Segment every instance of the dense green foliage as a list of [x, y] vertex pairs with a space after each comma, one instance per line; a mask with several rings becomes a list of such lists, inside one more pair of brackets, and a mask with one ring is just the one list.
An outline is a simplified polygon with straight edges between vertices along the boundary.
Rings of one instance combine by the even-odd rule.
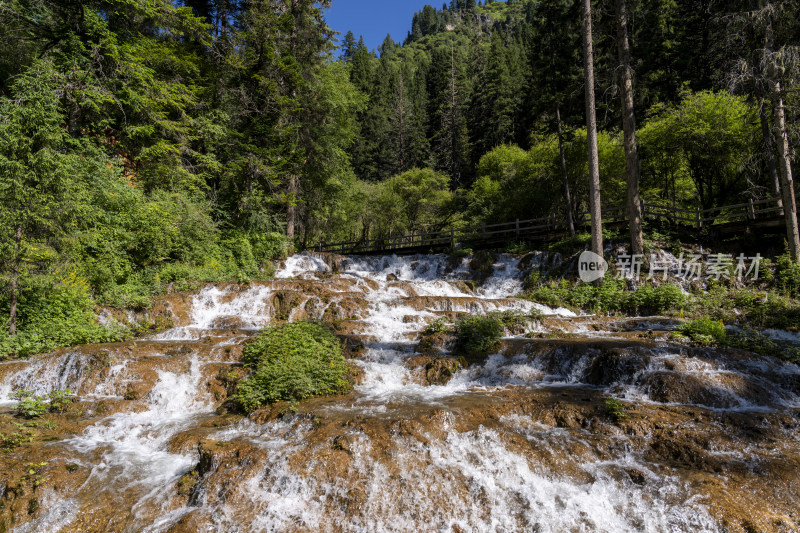
[[[357, 114], [361, 128], [350, 150], [354, 172], [362, 180], [380, 183], [413, 168], [429, 167], [448, 174], [454, 199], [430, 226], [467, 225], [551, 216], [564, 220], [563, 181], [570, 186], [574, 219], [581, 220], [588, 212], [587, 164], [580, 40], [580, 2], [521, 0], [508, 2], [451, 2], [440, 9], [428, 5], [414, 16], [409, 34], [402, 44], [388, 36], [377, 51], [371, 51], [351, 33], [342, 40], [342, 61], [349, 66], [351, 82], [366, 96], [367, 106]], [[741, 71], [761, 45], [765, 22], [753, 15], [754, 2], [703, 4], [688, 0], [651, 2], [629, 1], [634, 68], [636, 115], [640, 117], [639, 146], [642, 199], [692, 210], [764, 198], [776, 194], [768, 172], [772, 156], [766, 147], [759, 112], [770, 122], [762, 84], [744, 83]], [[596, 68], [600, 115], [599, 150], [604, 205], [615, 206], [625, 203], [625, 169], [619, 118], [616, 35], [613, 3], [602, 2], [596, 9]], [[783, 83], [788, 87], [797, 82], [792, 74], [800, 30], [792, 9], [784, 6], [770, 12], [776, 44], [783, 52]], [[375, 219], [357, 215], [346, 221], [350, 238], [385, 237], [388, 219], [380, 209]], [[796, 108], [788, 107], [792, 143], [797, 139]], [[563, 147], [565, 167], [562, 171], [559, 139]], [[787, 98], [795, 102], [796, 93], [787, 90]]]
[[779, 342], [762, 333], [752, 329], [746, 329], [741, 332], [730, 335], [724, 340], [723, 344], [729, 346], [749, 351], [760, 354], [784, 359], [796, 363], [800, 362], [800, 348], [794, 345]]
[[583, 284], [567, 279], [551, 279], [535, 270], [526, 281], [524, 296], [533, 301], [553, 307], [566, 307], [577, 311], [642, 315], [655, 314], [686, 317], [712, 317], [716, 322], [737, 323], [753, 327], [795, 330], [800, 322], [800, 300], [780, 288], [786, 284], [793, 286], [800, 282], [800, 272], [793, 278], [791, 274], [795, 269], [792, 262], [788, 262], [786, 269], [782, 270], [776, 265], [775, 272], [767, 268], [762, 271], [763, 279], [761, 286], [727, 286], [723, 284], [713, 284], [705, 289], [695, 289], [685, 292], [673, 283], [644, 283], [630, 289], [626, 282], [608, 276], [602, 285]]
[[352, 387], [347, 378], [351, 369], [343, 355], [341, 343], [328, 327], [322, 324], [304, 322], [276, 326], [265, 329], [254, 342], [248, 344], [243, 353], [243, 361], [250, 370], [248, 376], [239, 382], [233, 400], [247, 412], [278, 401], [297, 401], [315, 396], [346, 393]]
[[680, 330], [685, 334], [695, 341], [702, 344], [709, 344], [721, 342], [725, 339], [727, 334], [724, 325], [722, 321], [707, 317], [703, 317], [688, 323], [681, 326]]
[[[588, 212], [579, 2], [557, 0], [453, 1], [440, 8], [427, 6], [410, 20], [408, 37], [400, 44], [389, 36], [375, 52], [350, 33], [342, 38], [337, 59], [337, 38], [323, 19], [330, 0], [262, 0], [243, 2], [140, 0], [37, 1], [9, 0], [0, 5], [4, 29], [0, 39], [0, 275], [0, 357], [22, 356], [58, 346], [123, 338], [131, 332], [107, 330], [96, 321], [96, 306], [146, 307], [154, 295], [211, 281], [269, 278], [271, 258], [325, 241], [389, 238], [405, 233], [548, 216], [564, 220], [563, 181], [570, 187], [576, 220]], [[769, 169], [775, 155], [758, 123], [772, 121], [765, 80], [779, 80], [784, 86], [791, 145], [797, 146], [799, 17], [795, 3], [771, 3], [770, 17], [752, 15], [761, 5], [751, 1], [706, 3], [695, 0], [629, 1], [642, 176], [642, 198], [686, 208], [711, 207], [775, 195]], [[619, 132], [618, 64], [612, 3], [603, 0], [595, 11], [600, 161], [604, 204], [617, 205], [625, 199], [624, 161]], [[681, 307], [674, 295], [644, 293], [631, 300], [589, 292], [576, 295], [570, 305], [634, 312]], [[798, 294], [790, 264], [779, 263], [778, 275], [784, 295]], [[758, 61], [768, 33], [776, 54]]]
[[462, 351], [469, 360], [485, 355], [497, 346], [504, 332], [504, 327], [501, 318], [492, 314], [487, 315], [469, 315], [461, 317], [456, 324], [455, 330], [458, 349]]
[[633, 290], [628, 290], [624, 280], [608, 279], [601, 285], [581, 284], [564, 279], [559, 281], [542, 279], [538, 271], [534, 271], [527, 280], [526, 298], [546, 305], [593, 312], [622, 313], [637, 315], [673, 313], [682, 310], [688, 303], [687, 297], [676, 284], [668, 283], [657, 286], [644, 284]]

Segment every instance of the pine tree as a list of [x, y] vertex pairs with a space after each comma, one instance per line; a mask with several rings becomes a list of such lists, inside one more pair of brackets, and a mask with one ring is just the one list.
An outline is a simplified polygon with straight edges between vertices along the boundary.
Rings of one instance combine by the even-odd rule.
[[582, 72], [579, 48], [574, 44], [580, 37], [578, 3], [565, 3], [559, 0], [543, 0], [537, 4], [529, 3], [525, 18], [529, 26], [528, 44], [530, 72], [528, 87], [525, 92], [528, 96], [525, 107], [530, 114], [526, 124], [529, 129], [536, 129], [538, 121], [547, 121], [547, 128], [557, 135], [566, 226], [571, 236], [575, 234], [574, 207], [567, 169], [565, 149], [565, 126], [571, 119], [576, 122], [583, 119], [583, 110], [578, 115], [577, 110], [585, 108], [582, 101], [577, 100], [573, 88], [581, 83]]
[[430, 135], [435, 158], [435, 167], [450, 174], [453, 186], [462, 185], [468, 173], [469, 153], [469, 137], [466, 118], [466, 99], [467, 89], [463, 61], [457, 60], [455, 47], [452, 43], [448, 48], [442, 47], [434, 50], [428, 80], [428, 85], [431, 131]]
[[51, 62], [40, 60], [18, 78], [12, 87], [15, 97], [0, 99], [0, 191], [0, 248], [10, 268], [10, 305], [8, 333], [14, 335], [17, 329], [18, 295], [22, 264], [28, 248], [58, 231], [58, 223], [76, 161], [69, 153], [67, 132], [62, 128], [64, 119], [56, 92], [59, 88], [59, 80]]
[[516, 140], [516, 125], [521, 105], [520, 80], [514, 77], [512, 70], [516, 66], [510, 57], [510, 53], [499, 32], [495, 32], [491, 37], [484, 70], [480, 75], [472, 105], [471, 115], [473, 121], [470, 128], [473, 136], [472, 142], [475, 147], [474, 157], [478, 158], [496, 146]]
[[343, 40], [341, 46], [342, 53], [341, 56], [344, 61], [349, 61], [352, 59], [358, 48], [358, 45], [356, 44], [355, 37], [352, 31], [348, 31]]

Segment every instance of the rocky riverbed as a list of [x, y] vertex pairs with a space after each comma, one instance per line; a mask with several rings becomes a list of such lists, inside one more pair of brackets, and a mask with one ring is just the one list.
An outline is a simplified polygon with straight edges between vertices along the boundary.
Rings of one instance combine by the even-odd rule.
[[[628, 319], [586, 316], [517, 299], [524, 271], [539, 258], [500, 256], [488, 267], [441, 256], [357, 258], [299, 254], [286, 261], [274, 282], [209, 286], [195, 293], [166, 295], [154, 308], [174, 326], [159, 334], [129, 342], [74, 348], [0, 365], [0, 433], [24, 439], [0, 454], [0, 532], [389, 531], [535, 531], [540, 532], [621, 531], [800, 531], [800, 367], [737, 350], [694, 347], [673, 341], [669, 332], [676, 322], [661, 318]], [[243, 343], [268, 323], [323, 319], [340, 335], [359, 373], [354, 391], [346, 396], [308, 400], [295, 406], [280, 404], [245, 417], [226, 411], [224, 404], [242, 370], [239, 363]], [[510, 310], [530, 316], [508, 330], [497, 352], [466, 366], [446, 335], [420, 343], [424, 327], [436, 318]], [[42, 394], [67, 388], [77, 392], [80, 400], [63, 414], [49, 414], [30, 424], [12, 415], [9, 394], [20, 387]], [[605, 405], [607, 397], [621, 398], [627, 417], [614, 421]]]

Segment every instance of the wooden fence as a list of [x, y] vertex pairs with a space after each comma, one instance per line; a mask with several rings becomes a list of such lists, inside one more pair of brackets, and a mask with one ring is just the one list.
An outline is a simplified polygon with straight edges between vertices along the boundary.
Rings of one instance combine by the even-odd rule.
[[[413, 233], [379, 238], [366, 237], [355, 241], [319, 244], [312, 249], [318, 251], [344, 254], [367, 253], [377, 253], [418, 249], [439, 249], [451, 247], [458, 243], [483, 243], [488, 244], [518, 240], [543, 240], [568, 235], [566, 223], [553, 216], [495, 224], [430, 231], [422, 230]], [[702, 210], [698, 208], [694, 210], [656, 203], [642, 202], [643, 219], [658, 225], [699, 231], [704, 229], [722, 227], [743, 223], [782, 219], [783, 213], [778, 200], [772, 198]], [[603, 210], [603, 224], [626, 223], [626, 206], [611, 206]], [[591, 223], [587, 214], [575, 221], [575, 227], [587, 227]]]

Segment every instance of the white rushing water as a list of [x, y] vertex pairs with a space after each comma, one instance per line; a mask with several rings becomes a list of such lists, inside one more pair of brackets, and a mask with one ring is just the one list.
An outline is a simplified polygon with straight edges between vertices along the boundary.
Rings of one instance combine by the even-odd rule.
[[[193, 297], [189, 323], [153, 337], [157, 344], [188, 347], [182, 355], [151, 354], [165, 358], [153, 387], [135, 408], [106, 416], [64, 444], [92, 474], [72, 498], [48, 502], [48, 511], [17, 531], [57, 531], [74, 520], [95, 495], [115, 499], [134, 517], [128, 530], [164, 531], [193, 509], [170, 504], [176, 481], [198, 463], [197, 452], [170, 452], [170, 440], [213, 414], [216, 403], [206, 388], [205, 366], [224, 363], [226, 348], [245, 340], [247, 332], [269, 325], [276, 318], [271, 297], [290, 281], [328, 286], [332, 299], [313, 308], [320, 318], [328, 306], [356, 297], [361, 304], [354, 332], [366, 341], [357, 363], [364, 374], [354, 394], [329, 409], [362, 416], [382, 415], [390, 403], [395, 412], [407, 405], [437, 405], [444, 400], [510, 386], [540, 387], [581, 386], [591, 381], [597, 353], [555, 349], [543, 354], [492, 355], [481, 364], [459, 372], [445, 385], [421, 386], [406, 363], [425, 324], [445, 314], [497, 311], [535, 312], [565, 319], [576, 318], [575, 313], [513, 298], [523, 289], [519, 258], [500, 255], [490, 277], [477, 287], [466, 283], [472, 276], [467, 259], [455, 261], [443, 256], [344, 258], [335, 268], [318, 256], [301, 254], [288, 258], [273, 284], [256, 284], [242, 290], [207, 286]], [[362, 434], [351, 433], [351, 463], [341, 480], [317, 479], [313, 460], [298, 467], [291, 464], [291, 457], [304, 449], [314, 424], [290, 419], [259, 424], [245, 420], [212, 436], [222, 442], [244, 440], [268, 452], [266, 462], [231, 486], [230, 504], [203, 495], [193, 505], [207, 509], [217, 531], [331, 530], [336, 522], [346, 531], [608, 531], [718, 531], [718, 527], [678, 480], [654, 473], [641, 458], [626, 452], [614, 458], [590, 456], [580, 459], [572, 474], [555, 472], [547, 462], [537, 462], [508, 440], [505, 431], [523, 438], [529, 446], [547, 456], [577, 436], [518, 417], [503, 419], [504, 430], [480, 427], [458, 432], [447, 417], [442, 421], [443, 438], [428, 434], [418, 439], [395, 435], [389, 444], [394, 469], [377, 459], [376, 444]], [[800, 408], [800, 397], [774, 384], [775, 375], [796, 381], [800, 373], [798, 366], [768, 361], [724, 361], [697, 358], [663, 347], [641, 354], [631, 354], [631, 363], [605, 381], [591, 384], [636, 401], [699, 405], [716, 409]], [[15, 367], [0, 380], [0, 403], [13, 389], [26, 388], [41, 394], [66, 387], [94, 397], [119, 397], [126, 383], [136, 380], [138, 368], [118, 354], [108, 366], [103, 382], [88, 384], [89, 354], [76, 350]], [[664, 394], [664, 375], [712, 383], [712, 394]], [[347, 514], [338, 503], [357, 485], [365, 494], [360, 512]], [[243, 335], [219, 339], [212, 349], [204, 351], [194, 344], [233, 324]], [[611, 472], [617, 467], [636, 468], [648, 477], [644, 486], [622, 481]]]
[[[498, 431], [482, 428], [461, 433], [448, 427], [448, 418], [444, 418], [445, 439], [423, 434], [422, 439], [395, 436], [391, 443], [392, 465], [375, 460], [376, 448], [364, 435], [354, 435], [350, 448], [352, 460], [345, 476], [325, 483], [314, 472], [322, 466], [314, 460], [294, 469], [288, 465], [293, 454], [303, 449], [303, 442], [312, 429], [309, 423], [275, 422], [259, 426], [246, 422], [214, 436], [221, 442], [244, 438], [272, 452], [254, 475], [241, 482], [239, 506], [211, 505], [210, 513], [219, 531], [281, 530], [298, 526], [317, 531], [404, 531], [534, 531], [551, 532], [574, 531], [613, 532], [719, 531], [715, 522], [706, 514], [701, 503], [685, 498], [685, 489], [678, 478], [657, 476], [635, 457], [627, 454], [610, 462], [594, 456], [580, 465], [579, 478], [551, 471], [550, 465], [532, 463], [530, 459], [509, 447], [509, 442]], [[511, 417], [505, 421], [509, 429], [523, 434], [532, 447], [542, 448], [556, 456], [563, 446], [581, 444], [565, 430], [541, 427], [525, 417]], [[612, 473], [617, 467], [635, 469], [648, 479], [645, 487], [619, 481]], [[356, 486], [367, 495], [357, 512], [348, 512], [333, 502], [345, 499]], [[236, 512], [246, 506], [248, 513]]]

